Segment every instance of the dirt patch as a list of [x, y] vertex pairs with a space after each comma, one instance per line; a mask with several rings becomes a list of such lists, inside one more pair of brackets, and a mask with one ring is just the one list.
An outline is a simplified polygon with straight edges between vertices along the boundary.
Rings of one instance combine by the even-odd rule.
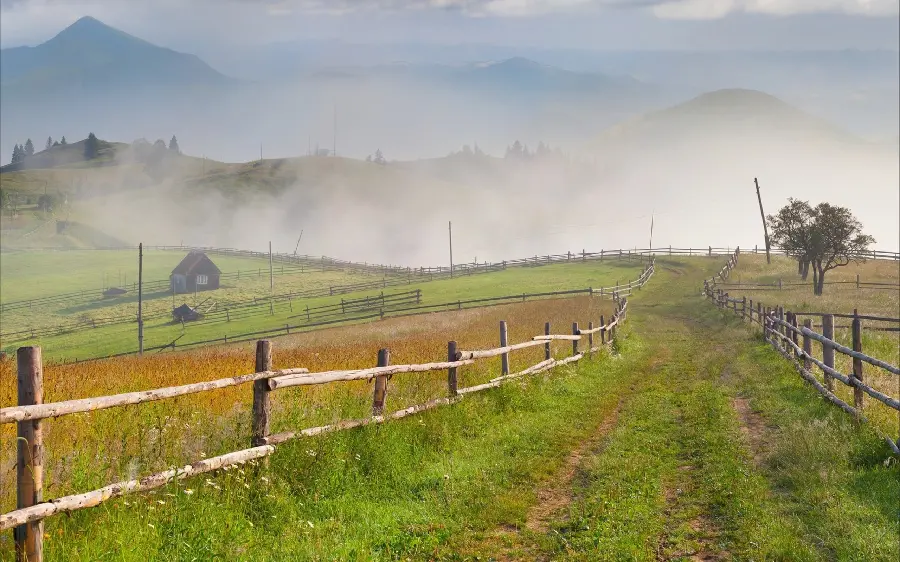
[[764, 457], [763, 453], [766, 446], [765, 435], [767, 427], [765, 423], [760, 415], [752, 411], [748, 398], [737, 397], [732, 400], [732, 406], [738, 415], [740, 426], [740, 430], [750, 447], [754, 463], [758, 466], [762, 463]]
[[530, 509], [526, 520], [525, 527], [534, 533], [546, 533], [549, 529], [549, 524], [559, 512], [572, 503], [573, 499], [572, 490], [572, 483], [584, 457], [595, 452], [601, 441], [617, 423], [622, 401], [620, 400], [613, 411], [607, 416], [590, 438], [585, 441], [567, 457], [563, 466], [554, 476], [547, 487], [540, 489], [537, 493], [537, 503]]
[[[712, 546], [720, 533], [716, 526], [704, 514], [699, 513], [687, 522], [686, 526], [690, 529], [691, 541], [680, 547], [670, 541], [668, 533], [662, 535], [657, 550], [656, 557], [658, 561], [677, 560], [712, 561], [724, 560], [728, 558], [725, 554], [714, 550]], [[679, 498], [683, 495], [684, 491], [680, 486], [689, 486], [691, 476], [694, 466], [687, 464], [678, 467], [678, 475], [675, 482], [664, 487], [663, 494], [665, 501], [664, 515], [667, 521], [671, 520], [677, 510]]]

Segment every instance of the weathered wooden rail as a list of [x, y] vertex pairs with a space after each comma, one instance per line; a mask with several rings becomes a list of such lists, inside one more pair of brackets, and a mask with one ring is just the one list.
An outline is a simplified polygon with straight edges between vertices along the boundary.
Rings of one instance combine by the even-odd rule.
[[[865, 315], [813, 312], [798, 313], [785, 310], [783, 306], [767, 306], [746, 297], [734, 298], [717, 285], [717, 279], [726, 280], [737, 263], [741, 252], [737, 250], [714, 278], [704, 281], [703, 294], [718, 306], [761, 328], [764, 339], [795, 366], [802, 378], [811, 384], [825, 399], [861, 421], [866, 420], [863, 413], [866, 395], [900, 413], [900, 399], [888, 395], [866, 383], [863, 374], [863, 362], [894, 375], [900, 375], [900, 368], [887, 362], [862, 352], [862, 320], [900, 324], [900, 318]], [[852, 347], [847, 347], [835, 341], [835, 318], [851, 318]], [[853, 389], [854, 398], [852, 406], [834, 394], [834, 379]], [[835, 352], [851, 357], [852, 371], [849, 375], [835, 369]], [[900, 438], [885, 436], [885, 440], [895, 455], [900, 455]], [[808, 318], [800, 324], [798, 317], [821, 317], [822, 334], [813, 331], [812, 319]], [[822, 360], [813, 355], [812, 345], [814, 341], [822, 345]], [[823, 383], [817, 379], [813, 367], [817, 367], [823, 373]], [[897, 332], [898, 328], [880, 328]]]
[[[448, 342], [448, 360], [423, 364], [391, 365], [388, 349], [379, 350], [377, 366], [373, 368], [310, 373], [304, 368], [273, 370], [272, 341], [258, 340], [256, 348], [256, 373], [198, 383], [116, 395], [72, 400], [44, 404], [42, 398], [43, 371], [40, 347], [22, 347], [17, 352], [18, 405], [0, 409], [0, 423], [17, 423], [17, 509], [0, 515], [0, 530], [14, 529], [17, 559], [35, 562], [43, 559], [43, 520], [50, 516], [92, 507], [125, 494], [155, 489], [174, 481], [272, 455], [279, 444], [295, 439], [395, 420], [456, 402], [471, 394], [499, 386], [512, 380], [574, 362], [605, 348], [615, 340], [617, 328], [627, 319], [628, 301], [615, 294], [615, 313], [608, 323], [601, 317], [597, 327], [591, 321], [587, 330], [581, 330], [575, 322], [571, 334], [550, 334], [550, 323], [544, 325], [544, 332], [525, 342], [508, 344], [506, 321], [500, 324], [500, 347], [481, 350], [459, 350], [456, 341]], [[43, 456], [42, 421], [46, 419], [166, 399], [253, 382], [251, 447], [135, 479], [114, 483], [93, 491], [52, 499], [43, 498]], [[270, 434], [271, 392], [292, 386], [326, 384], [354, 380], [375, 380], [371, 417], [275, 434]], [[384, 415], [388, 380], [395, 374], [447, 370], [447, 395]], [[503, 356], [500, 375], [483, 384], [459, 388], [460, 369], [483, 359]], [[545, 360], [516, 373], [509, 373], [508, 353], [535, 346], [545, 346]], [[552, 358], [550, 344], [553, 340], [572, 341], [572, 355], [562, 359]], [[587, 337], [588, 347], [583, 352], [579, 348], [579, 342]], [[599, 345], [594, 345], [595, 334], [599, 335]], [[650, 267], [644, 282], [653, 273]]]

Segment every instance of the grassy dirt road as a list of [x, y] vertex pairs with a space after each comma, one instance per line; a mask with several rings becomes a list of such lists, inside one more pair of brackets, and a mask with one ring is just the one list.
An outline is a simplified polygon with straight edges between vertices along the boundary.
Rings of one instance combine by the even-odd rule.
[[897, 506], [900, 502], [900, 470], [870, 427], [857, 427], [841, 412], [823, 402], [784, 361], [745, 325], [715, 309], [698, 294], [702, 279], [721, 264], [671, 261], [659, 261], [657, 277], [629, 302], [630, 329], [619, 375], [629, 378], [616, 406], [538, 487], [533, 505], [518, 519], [482, 536], [464, 550], [473, 559], [518, 560], [896, 560], [900, 555]]

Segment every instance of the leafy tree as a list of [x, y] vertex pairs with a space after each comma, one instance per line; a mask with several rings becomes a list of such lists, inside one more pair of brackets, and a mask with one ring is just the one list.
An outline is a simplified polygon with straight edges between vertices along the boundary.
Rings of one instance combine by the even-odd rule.
[[171, 151], [180, 154], [181, 152], [175, 135], [174, 134], [169, 143], [168, 148]]
[[814, 278], [817, 274], [815, 295], [823, 295], [825, 272], [863, 259], [862, 255], [868, 251], [870, 245], [875, 243], [874, 237], [862, 233], [862, 225], [848, 208], [831, 205], [827, 203], [820, 203], [814, 210], [813, 246], [814, 250], [812, 264], [815, 269]]
[[26, 142], [24, 148], [24, 152], [26, 156], [33, 156], [34, 152], [34, 146], [31, 139], [29, 138]]
[[777, 215], [767, 217], [772, 230], [773, 240], [782, 245], [800, 261], [802, 270], [804, 261], [813, 267], [814, 294], [823, 295], [825, 275], [828, 271], [861, 260], [871, 244], [875, 243], [875, 238], [862, 233], [862, 225], [853, 215], [849, 209], [822, 202], [812, 209], [808, 203], [791, 199], [788, 205], [780, 210]]
[[97, 157], [99, 152], [99, 142], [95, 134], [92, 131], [88, 136], [85, 142], [84, 153], [84, 158], [87, 160], [93, 159]]
[[46, 143], [45, 150], [48, 150], [54, 146], [54, 144], [52, 139], [49, 135]]
[[19, 144], [15, 144], [11, 159], [11, 164], [15, 164], [21, 162], [22, 158], [22, 150]]
[[788, 204], [782, 208], [774, 215], [767, 217], [773, 235], [772, 240], [777, 246], [785, 250], [798, 261], [798, 272], [803, 280], [807, 280], [813, 250], [812, 245], [812, 223], [814, 215], [814, 209], [807, 202], [789, 198]]
[[61, 141], [60, 139], [60, 144], [63, 145], [67, 145], [67, 142], [65, 136], [62, 136]]

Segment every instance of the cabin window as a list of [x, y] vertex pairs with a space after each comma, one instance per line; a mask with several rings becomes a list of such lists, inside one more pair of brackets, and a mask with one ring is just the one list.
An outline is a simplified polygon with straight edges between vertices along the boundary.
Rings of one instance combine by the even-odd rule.
[[199, 285], [207, 285], [208, 283], [208, 276], [206, 275], [197, 275], [196, 284]]

